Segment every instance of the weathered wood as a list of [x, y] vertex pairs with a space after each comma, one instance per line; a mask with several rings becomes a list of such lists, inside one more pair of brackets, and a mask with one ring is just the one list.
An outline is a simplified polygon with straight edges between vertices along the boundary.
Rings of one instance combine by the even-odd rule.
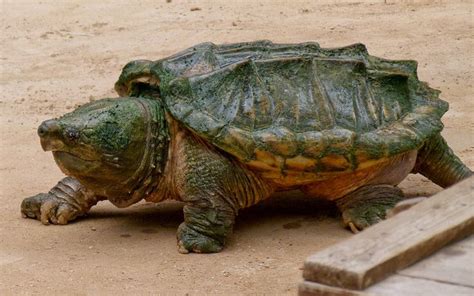
[[434, 296], [442, 296], [451, 295], [460, 296], [464, 295], [469, 296], [474, 295], [474, 289], [469, 287], [449, 284], [430, 280], [398, 275], [392, 275], [387, 279], [379, 283], [374, 285], [363, 291], [352, 290], [325, 285], [307, 281], [302, 282], [299, 286], [298, 295], [301, 296], [368, 296], [372, 295], [383, 296], [398, 296], [402, 295], [419, 296], [423, 296], [427, 295]]
[[455, 296], [470, 296], [474, 295], [474, 289], [469, 287], [456, 285], [418, 278], [409, 277], [400, 275], [393, 275], [385, 280], [368, 288], [365, 292], [369, 295], [390, 296], [410, 295], [411, 296], [424, 296], [428, 295], [433, 296], [444, 296], [448, 295]]
[[308, 281], [304, 281], [299, 284], [298, 291], [298, 296], [368, 296], [369, 294], [360, 291], [350, 290], [342, 288], [334, 287]]
[[470, 236], [443, 249], [408, 268], [402, 270], [382, 281], [370, 287], [363, 291], [352, 290], [306, 281], [302, 282], [299, 286], [299, 296], [359, 296], [376, 295], [380, 296], [403, 295], [469, 295], [474, 295], [474, 236]]
[[309, 257], [305, 263], [303, 275], [304, 279], [332, 286], [354, 289], [363, 289], [385, 278], [395, 271], [402, 269], [427, 256], [454, 240], [467, 236], [474, 232], [474, 176], [440, 193], [387, 220], [381, 222], [347, 240], [328, 248]]
[[[474, 288], [474, 236], [470, 236], [470, 237], [446, 247], [429, 257], [417, 263], [412, 266], [397, 272], [398, 275], [408, 276], [427, 279], [431, 280]], [[474, 290], [472, 290], [472, 295], [474, 295]]]
[[386, 218], [390, 218], [403, 211], [407, 210], [420, 202], [424, 201], [428, 198], [426, 197], [414, 197], [416, 198], [412, 198], [406, 199], [396, 204], [394, 208], [390, 209], [386, 214]]

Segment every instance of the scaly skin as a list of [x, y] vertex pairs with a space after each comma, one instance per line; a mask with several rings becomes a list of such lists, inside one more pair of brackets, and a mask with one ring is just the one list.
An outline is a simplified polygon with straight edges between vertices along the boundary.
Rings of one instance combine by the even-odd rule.
[[66, 177], [61, 180], [47, 193], [41, 193], [23, 200], [21, 207], [21, 212], [24, 217], [32, 218], [40, 220], [43, 224], [47, 225], [51, 223], [64, 225], [78, 217], [85, 215], [90, 209], [94, 205], [99, 201], [105, 199], [96, 196], [85, 188], [75, 179], [70, 177]]
[[252, 205], [270, 196], [273, 189], [255, 174], [247, 170], [237, 163], [228, 158], [189, 133], [180, 132], [176, 153], [183, 156], [178, 159], [175, 172], [177, 189], [181, 198], [186, 204], [184, 208], [184, 221], [179, 227], [177, 235], [179, 252], [184, 253], [192, 252], [203, 253], [218, 252], [223, 248], [226, 239], [232, 232], [233, 225], [239, 209]]
[[[387, 211], [391, 210], [397, 203], [403, 199], [403, 193], [396, 187], [389, 185], [369, 185], [360, 188], [340, 199], [336, 201], [337, 204], [342, 213], [343, 222], [346, 226], [350, 227], [352, 231], [357, 232], [384, 219], [386, 216]], [[426, 141], [426, 142], [419, 151], [413, 173], [419, 172], [443, 188], [450, 186], [472, 175], [472, 171], [457, 157], [441, 135], [437, 134]]]
[[473, 175], [473, 172], [458, 158], [447, 144], [444, 138], [439, 134], [438, 134], [431, 138], [430, 138], [420, 150], [418, 154], [418, 159], [413, 173], [419, 172], [420, 173], [438, 185], [444, 188], [452, 185], [468, 177]]
[[387, 211], [393, 208], [397, 203], [403, 199], [403, 192], [398, 187], [390, 185], [369, 185], [360, 188], [340, 199], [336, 201], [336, 203], [342, 214], [343, 222], [345, 226], [350, 228], [355, 233], [368, 227], [384, 219], [385, 219]]

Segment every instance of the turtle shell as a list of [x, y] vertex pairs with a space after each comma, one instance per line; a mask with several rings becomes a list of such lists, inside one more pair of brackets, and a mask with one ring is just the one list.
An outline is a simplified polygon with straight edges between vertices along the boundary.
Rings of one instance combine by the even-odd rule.
[[317, 43], [291, 44], [274, 44], [267, 41], [216, 46], [211, 43], [201, 44], [169, 58], [153, 62], [147, 61], [133, 62], [126, 66], [116, 86], [120, 95], [133, 94], [135, 86], [143, 83], [159, 87], [162, 99], [173, 117], [199, 136], [253, 168], [263, 170], [277, 170], [284, 173], [310, 172], [315, 173], [326, 173], [351, 171], [368, 166], [378, 160], [393, 156], [419, 148], [428, 138], [441, 131], [443, 126], [440, 119], [447, 110], [448, 104], [438, 98], [439, 92], [430, 88], [416, 77], [416, 61], [391, 61], [371, 56], [362, 44], [333, 49], [321, 49]]

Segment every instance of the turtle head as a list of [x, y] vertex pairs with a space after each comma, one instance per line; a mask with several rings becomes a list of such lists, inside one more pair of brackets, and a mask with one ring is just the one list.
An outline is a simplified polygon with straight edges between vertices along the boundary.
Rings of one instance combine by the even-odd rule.
[[125, 97], [116, 99], [103, 99], [86, 104], [59, 118], [45, 121], [39, 126], [38, 131], [43, 149], [47, 151], [52, 151], [56, 162], [65, 174], [76, 178], [87, 188], [102, 196], [106, 197], [119, 206], [126, 206], [141, 199], [148, 189], [143, 183], [152, 184], [158, 176], [159, 169], [163, 167], [165, 159], [161, 156], [167, 155], [167, 137], [162, 135], [166, 128], [163, 109], [159, 101], [150, 99]]

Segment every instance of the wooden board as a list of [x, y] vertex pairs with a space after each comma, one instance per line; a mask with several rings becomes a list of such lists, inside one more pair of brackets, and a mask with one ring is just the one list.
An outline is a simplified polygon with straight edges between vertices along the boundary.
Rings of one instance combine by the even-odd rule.
[[[417, 278], [429, 279], [429, 280], [474, 288], [474, 235], [471, 236], [461, 241], [448, 246], [429, 257], [405, 269], [403, 269], [397, 272], [398, 275]], [[474, 290], [472, 290], [472, 295], [474, 295]]]
[[436, 251], [452, 241], [474, 233], [474, 176], [448, 189], [414, 206], [410, 209], [395, 216], [379, 223], [347, 240], [319, 252], [309, 257], [305, 262], [303, 276], [305, 280], [332, 286], [358, 290], [364, 289], [373, 284], [385, 278], [396, 271], [406, 267]]
[[359, 291], [352, 290], [348, 290], [343, 288], [329, 286], [309, 281], [304, 281], [299, 284], [298, 291], [298, 296], [366, 296], [370, 294]]
[[385, 280], [378, 284], [376, 284], [363, 291], [352, 290], [324, 285], [308, 281], [301, 283], [299, 287], [299, 296], [367, 296], [371, 295], [384, 296], [398, 296], [402, 295], [419, 296], [424, 296], [428, 295], [433, 296], [444, 296], [448, 295], [457, 296], [470, 296], [474, 295], [474, 289], [469, 287], [434, 281], [428, 279], [409, 277], [396, 274], [391, 276]]
[[301, 283], [299, 287], [299, 295], [302, 296], [357, 296], [376, 295], [380, 296], [417, 295], [443, 296], [448, 295], [474, 295], [474, 235], [473, 235], [459, 242], [454, 243], [408, 268], [402, 270], [382, 281], [370, 287], [363, 291], [352, 290], [320, 284], [308, 281]]
[[368, 290], [363, 291], [369, 295], [390, 296], [399, 296], [403, 295], [418, 296], [444, 296], [448, 295], [453, 296], [470, 296], [474, 295], [474, 289], [464, 286], [454, 285], [447, 283], [439, 282], [426, 279], [402, 276], [397, 274], [391, 276], [382, 282], [372, 286], [367, 289]]

